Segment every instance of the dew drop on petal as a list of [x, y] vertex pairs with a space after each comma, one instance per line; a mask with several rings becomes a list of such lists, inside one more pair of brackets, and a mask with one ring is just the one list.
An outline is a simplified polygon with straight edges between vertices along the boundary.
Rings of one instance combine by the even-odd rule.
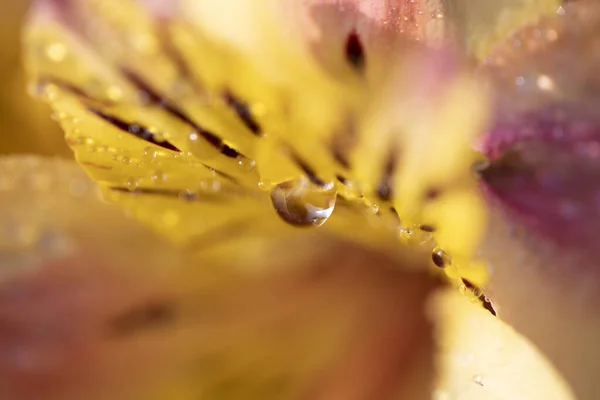
[[154, 147], [149, 146], [145, 148], [144, 147], [143, 154], [144, 158], [149, 159], [153, 159], [157, 157], [157, 153]]
[[138, 187], [139, 183], [138, 180], [134, 177], [130, 177], [126, 182], [125, 184], [128, 190], [133, 191], [135, 191]]
[[322, 225], [329, 218], [333, 211], [335, 206], [337, 195], [337, 191], [333, 185], [324, 189], [312, 183], [305, 178], [295, 180], [289, 181], [278, 184], [271, 189], [271, 201], [277, 213], [283, 220], [292, 225], [306, 227], [317, 227]]
[[189, 133], [188, 139], [188, 143], [190, 152], [197, 157], [202, 160], [209, 160], [219, 156], [220, 152], [218, 148], [215, 147], [209, 143], [202, 137], [197, 132]]
[[252, 171], [254, 168], [256, 164], [255, 160], [250, 159], [243, 156], [238, 156], [237, 161], [238, 164], [243, 171], [248, 172]]
[[152, 174], [151, 179], [154, 183], [158, 183], [163, 182], [166, 178], [166, 177], [165, 173], [159, 170], [157, 170]]
[[57, 63], [63, 61], [67, 55], [67, 49], [65, 45], [61, 43], [52, 43], [46, 47], [45, 53], [47, 57], [52, 61]]
[[432, 252], [432, 260], [437, 267], [442, 268], [449, 266], [451, 262], [451, 260], [448, 254], [443, 250], [439, 248], [435, 248]]

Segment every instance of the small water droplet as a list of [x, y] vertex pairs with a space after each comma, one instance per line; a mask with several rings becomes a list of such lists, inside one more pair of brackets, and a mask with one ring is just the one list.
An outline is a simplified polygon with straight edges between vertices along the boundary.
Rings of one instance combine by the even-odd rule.
[[144, 158], [149, 159], [153, 159], [157, 157], [157, 152], [155, 148], [150, 146], [144, 148], [143, 153]]
[[442, 11], [441, 10], [437, 10], [431, 14], [431, 18], [434, 19], [443, 19], [444, 17], [444, 15]]
[[249, 172], [253, 170], [256, 164], [255, 160], [250, 159], [243, 156], [238, 156], [237, 161], [238, 165], [240, 166], [243, 171]]
[[259, 190], [266, 191], [270, 191], [273, 187], [274, 186], [271, 182], [264, 180], [260, 180], [257, 185], [259, 189]]
[[483, 381], [483, 377], [480, 375], [475, 375], [473, 378], [473, 382], [480, 386], [484, 386]]
[[322, 225], [330, 216], [334, 209], [337, 196], [337, 192], [334, 187], [325, 189], [313, 184], [306, 178], [299, 179], [281, 183], [273, 187], [270, 197], [273, 205], [278, 215], [285, 221], [292, 225], [299, 226], [310, 226], [317, 227]]
[[515, 84], [520, 87], [522, 87], [525, 83], [525, 78], [523, 76], [519, 76], [515, 78]]
[[451, 260], [449, 256], [445, 251], [440, 248], [435, 248], [432, 252], [432, 260], [436, 266], [440, 268], [444, 268], [451, 264]]
[[188, 137], [189, 148], [192, 154], [200, 159], [204, 160], [211, 159], [217, 157], [220, 153], [219, 149], [210, 144], [196, 132], [191, 132]]
[[126, 181], [125, 185], [127, 188], [127, 189], [131, 191], [135, 191], [138, 187], [139, 183], [137, 179], [135, 177], [131, 177]]
[[159, 170], [155, 171], [151, 177], [151, 180], [155, 183], [163, 182], [166, 178], [166, 177], [165, 173]]
[[197, 197], [197, 193], [191, 190], [187, 189], [188, 190], [184, 190], [179, 193], [179, 198], [183, 200], [190, 201], [195, 200]]
[[121, 89], [119, 87], [111, 85], [107, 88], [106, 93], [107, 96], [110, 100], [115, 101], [119, 101], [122, 97], [123, 94]]
[[65, 45], [61, 43], [56, 42], [51, 44], [47, 46], [45, 51], [46, 55], [51, 61], [56, 62], [60, 62], [64, 60], [67, 54], [67, 49]]
[[121, 162], [125, 165], [129, 165], [131, 163], [131, 159], [129, 157], [125, 156], [123, 156]]
[[51, 117], [54, 121], [59, 122], [66, 118], [66, 114], [61, 112], [56, 112], [51, 115]]

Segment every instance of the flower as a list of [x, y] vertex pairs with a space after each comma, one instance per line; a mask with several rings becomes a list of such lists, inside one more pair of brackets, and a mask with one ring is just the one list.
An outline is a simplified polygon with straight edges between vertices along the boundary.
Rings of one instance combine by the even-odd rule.
[[[79, 162], [99, 184], [105, 198], [156, 230], [157, 236], [127, 222], [114, 208], [96, 203], [88, 181], [67, 165], [5, 160], [11, 202], [20, 201], [32, 214], [14, 218], [17, 241], [14, 262], [42, 266], [34, 275], [9, 274], [4, 296], [4, 320], [14, 328], [0, 342], [13, 356], [4, 371], [15, 397], [40, 396], [63, 398], [131, 396], [186, 397], [202, 394], [209, 397], [425, 398], [430, 395], [432, 333], [424, 305], [441, 283], [427, 272], [422, 251], [432, 251], [432, 259], [458, 287], [484, 299], [478, 286], [485, 284], [488, 270], [475, 255], [485, 226], [485, 210], [468, 167], [481, 156], [468, 147], [487, 122], [488, 101], [450, 43], [461, 37], [477, 57], [507, 25], [501, 20], [477, 43], [461, 30], [477, 20], [466, 1], [447, 10], [463, 17], [464, 25], [454, 26], [445, 17], [447, 6], [433, 2], [288, 2], [230, 2], [227, 14], [217, 2], [183, 1], [168, 5], [147, 1], [112, 2], [63, 0], [44, 0], [37, 2], [27, 35], [28, 64], [39, 92], [53, 107]], [[50, 188], [53, 204], [73, 204], [71, 214], [48, 215], [48, 203], [28, 194]], [[514, 15], [535, 15], [551, 1], [531, 7], [512, 7], [510, 22], [520, 22]], [[98, 223], [98, 232], [83, 234], [77, 228], [84, 219]], [[126, 238], [134, 239], [131, 253], [109, 251]], [[46, 319], [46, 313], [73, 316], [69, 321]], [[84, 267], [91, 253], [97, 258]], [[482, 387], [482, 376], [472, 380]]]
[[[483, 149], [489, 156], [490, 166], [481, 173], [489, 200], [492, 222], [483, 247], [484, 257], [494, 264], [496, 272], [487, 289], [496, 302], [504, 319], [529, 337], [547, 354], [573, 386], [578, 399], [597, 399], [599, 391], [594, 375], [584, 371], [595, 369], [599, 348], [594, 341], [598, 331], [598, 277], [595, 239], [598, 223], [598, 188], [596, 184], [598, 171], [598, 120], [596, 106], [599, 96], [596, 73], [599, 7], [592, 2], [583, 1], [559, 7], [556, 14], [517, 31], [505, 41], [496, 46], [478, 72], [494, 93], [496, 114], [485, 136]], [[514, 283], [516, 275], [522, 278]]]

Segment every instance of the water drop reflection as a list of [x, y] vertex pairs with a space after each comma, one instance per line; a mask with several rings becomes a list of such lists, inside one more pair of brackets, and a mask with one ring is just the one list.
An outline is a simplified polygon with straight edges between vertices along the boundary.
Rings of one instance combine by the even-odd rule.
[[274, 186], [270, 195], [272, 203], [278, 215], [286, 222], [294, 226], [307, 227], [317, 227], [322, 225], [329, 218], [333, 211], [335, 206], [337, 195], [337, 191], [334, 185], [323, 187], [314, 184], [304, 177], [300, 179], [284, 182]]

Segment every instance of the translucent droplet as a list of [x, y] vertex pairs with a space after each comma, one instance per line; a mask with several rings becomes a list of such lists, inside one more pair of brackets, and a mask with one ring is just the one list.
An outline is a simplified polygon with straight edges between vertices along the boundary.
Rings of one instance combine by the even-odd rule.
[[473, 378], [473, 382], [480, 386], [484, 386], [483, 381], [483, 377], [480, 375], [475, 375]]
[[60, 62], [64, 60], [67, 54], [67, 50], [66, 46], [61, 43], [52, 43], [46, 47], [45, 51], [46, 55], [51, 61], [56, 62]]
[[188, 190], [181, 191], [179, 194], [179, 198], [186, 201], [190, 201], [194, 200], [198, 197], [197, 193], [191, 190], [187, 189]]
[[117, 101], [121, 99], [123, 94], [121, 89], [119, 87], [110, 85], [107, 89], [106, 93], [108, 98], [113, 101]]
[[442, 11], [441, 10], [437, 10], [431, 14], [431, 18], [434, 19], [443, 19], [444, 17], [444, 15]]
[[220, 155], [220, 150], [216, 147], [212, 145], [206, 140], [200, 136], [197, 132], [192, 132], [188, 137], [189, 151], [195, 156], [202, 160], [212, 159]]
[[259, 189], [259, 190], [266, 191], [270, 191], [273, 187], [274, 186], [271, 182], [264, 180], [260, 180], [257, 185]]
[[451, 261], [450, 256], [443, 250], [439, 248], [435, 248], [432, 252], [432, 260], [436, 266], [440, 268], [444, 268], [450, 265]]
[[144, 148], [143, 153], [144, 158], [149, 159], [153, 159], [157, 157], [157, 153], [156, 149], [150, 146]]
[[400, 239], [409, 244], [418, 245], [424, 245], [431, 242], [433, 238], [432, 234], [419, 228], [420, 227], [416, 226], [412, 228], [400, 228], [399, 233]]
[[129, 157], [125, 156], [123, 156], [121, 162], [125, 165], [129, 165], [131, 163], [131, 159]]
[[139, 183], [137, 179], [133, 177], [130, 177], [126, 182], [125, 184], [128, 190], [129, 189], [131, 191], [135, 191], [138, 187]]
[[200, 182], [199, 184], [199, 188], [203, 191], [208, 192], [217, 192], [221, 190], [222, 188], [222, 182], [218, 179], [208, 179], [210, 180], [205, 180]]
[[237, 159], [237, 162], [241, 169], [247, 172], [249, 172], [253, 170], [256, 164], [255, 160], [250, 159], [243, 156], [239, 156]]
[[151, 180], [155, 183], [163, 182], [166, 178], [166, 177], [165, 173], [159, 170], [155, 171], [151, 177]]
[[66, 118], [66, 114], [61, 112], [57, 112], [52, 114], [51, 117], [54, 121], [59, 122]]
[[276, 185], [271, 191], [271, 200], [274, 207], [279, 216], [285, 221], [292, 225], [299, 226], [321, 226], [329, 218], [333, 211], [335, 206], [337, 196], [337, 192], [334, 186], [327, 188], [322, 188], [312, 183], [304, 178], [285, 182]]

